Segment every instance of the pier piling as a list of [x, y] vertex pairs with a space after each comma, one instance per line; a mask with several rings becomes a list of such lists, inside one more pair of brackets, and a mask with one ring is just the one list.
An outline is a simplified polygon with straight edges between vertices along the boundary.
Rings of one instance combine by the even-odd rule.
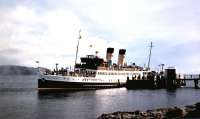
[[199, 88], [198, 85], [198, 80], [194, 80], [194, 86], [195, 88]]
[[176, 69], [174, 68], [167, 68], [169, 69], [165, 69], [164, 73], [163, 71], [159, 73], [153, 72], [149, 72], [149, 75], [148, 73], [147, 78], [143, 78], [139, 80], [138, 80], [134, 77], [132, 77], [132, 79], [127, 78], [126, 88], [127, 87], [129, 89], [174, 89], [183, 87], [187, 85], [189, 85], [185, 82], [193, 81], [194, 83], [194, 85], [193, 85], [195, 89], [199, 89], [200, 88], [198, 84], [200, 83], [198, 83], [200, 79], [200, 74], [176, 74]]

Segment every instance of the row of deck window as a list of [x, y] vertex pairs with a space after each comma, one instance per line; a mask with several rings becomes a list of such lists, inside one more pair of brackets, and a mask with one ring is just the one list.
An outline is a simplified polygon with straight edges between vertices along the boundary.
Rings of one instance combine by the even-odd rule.
[[138, 74], [130, 73], [120, 73], [114, 72], [116, 73], [112, 72], [99, 72], [96, 74], [101, 75], [136, 75]]

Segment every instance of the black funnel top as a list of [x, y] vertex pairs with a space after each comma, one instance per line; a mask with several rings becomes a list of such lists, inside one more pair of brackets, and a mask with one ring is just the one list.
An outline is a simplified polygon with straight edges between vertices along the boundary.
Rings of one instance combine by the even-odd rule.
[[119, 54], [125, 55], [124, 54], [126, 53], [126, 49], [121, 49], [119, 50]]
[[107, 53], [113, 53], [114, 52], [114, 48], [107, 48]]

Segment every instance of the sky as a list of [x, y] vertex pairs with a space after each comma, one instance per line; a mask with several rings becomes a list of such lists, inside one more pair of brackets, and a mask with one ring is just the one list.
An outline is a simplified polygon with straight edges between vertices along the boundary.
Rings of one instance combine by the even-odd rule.
[[0, 65], [19, 65], [37, 67], [36, 61], [40, 61], [40, 67], [55, 68], [55, 64], [58, 63], [58, 67], [74, 66], [74, 62], [77, 42], [80, 28], [82, 38], [80, 42], [78, 57], [79, 58], [88, 54], [95, 54], [95, 51], [99, 51], [98, 56], [105, 58], [106, 54], [106, 48], [111, 47], [115, 48], [112, 61], [117, 62], [118, 52], [119, 49], [126, 49], [126, 60], [127, 64], [135, 63], [141, 66], [147, 66], [150, 42], [153, 42], [152, 56], [150, 65], [152, 69], [157, 71], [160, 70], [159, 64], [165, 64], [165, 68], [173, 66], [181, 73], [200, 73], [200, 34], [200, 13], [199, 0], [116, 0], [0, 0]]

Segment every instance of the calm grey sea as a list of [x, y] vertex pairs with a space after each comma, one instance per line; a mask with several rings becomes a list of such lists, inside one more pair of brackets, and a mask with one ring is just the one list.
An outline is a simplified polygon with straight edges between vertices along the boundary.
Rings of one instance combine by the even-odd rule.
[[196, 102], [200, 101], [200, 89], [186, 88], [179, 89], [172, 91], [168, 91], [163, 89], [159, 90], [127, 90], [126, 88], [114, 89], [91, 90], [89, 91], [80, 91], [61, 93], [54, 93], [42, 95], [37, 92], [37, 76], [0, 76], [0, 119], [95, 119], [103, 113], [108, 113], [118, 111], [124, 111], [143, 110], [157, 108], [175, 106], [182, 106], [192, 104]]

